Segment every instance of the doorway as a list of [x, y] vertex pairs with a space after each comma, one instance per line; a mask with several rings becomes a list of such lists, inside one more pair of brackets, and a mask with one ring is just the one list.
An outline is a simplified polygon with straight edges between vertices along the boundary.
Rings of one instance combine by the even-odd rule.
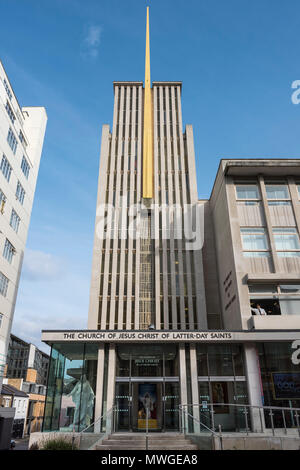
[[139, 381], [132, 380], [127, 382], [124, 381], [116, 382], [114, 428], [116, 432], [145, 432], [146, 426], [147, 408], [148, 410], [148, 428], [149, 432], [179, 431], [179, 407], [180, 401], [179, 382], [169, 382], [161, 380], [137, 380]]

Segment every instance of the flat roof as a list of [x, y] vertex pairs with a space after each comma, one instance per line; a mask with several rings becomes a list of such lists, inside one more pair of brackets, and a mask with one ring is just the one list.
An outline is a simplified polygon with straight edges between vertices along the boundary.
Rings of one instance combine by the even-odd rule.
[[276, 178], [293, 176], [300, 179], [300, 158], [259, 158], [224, 158], [220, 159], [218, 168], [210, 195], [210, 200], [214, 191], [217, 179], [221, 172], [224, 176], [244, 177], [255, 177], [259, 175], [274, 177]]

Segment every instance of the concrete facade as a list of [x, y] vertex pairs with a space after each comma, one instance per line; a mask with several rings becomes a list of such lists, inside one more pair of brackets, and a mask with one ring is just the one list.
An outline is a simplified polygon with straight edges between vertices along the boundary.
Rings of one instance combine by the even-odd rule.
[[[269, 159], [221, 160], [210, 199], [198, 201], [192, 125], [182, 131], [181, 98], [181, 84], [177, 82], [153, 82], [154, 150], [154, 198], [149, 202], [141, 197], [142, 170], [141, 165], [143, 98], [143, 88], [141, 82], [116, 82], [113, 126], [111, 134], [108, 125], [103, 126], [102, 136], [88, 325], [88, 331], [44, 331], [42, 340], [52, 346], [53, 368], [64, 360], [67, 373], [69, 357], [77, 357], [76, 348], [85, 348], [80, 358], [93, 357], [97, 371], [93, 389], [95, 394], [94, 413], [95, 429], [103, 431], [100, 418], [105, 417], [106, 432], [138, 429], [131, 423], [136, 422], [139, 387], [146, 383], [153, 385], [159, 398], [158, 410], [164, 416], [157, 421], [158, 428], [177, 430], [182, 423], [167, 415], [168, 406], [175, 408], [181, 405], [192, 414], [194, 432], [203, 431], [198, 420], [214, 428], [219, 425], [226, 431], [248, 428], [255, 433], [268, 433], [274, 424], [268, 410], [263, 410], [263, 406], [286, 407], [285, 414], [292, 405], [296, 409], [300, 396], [280, 400], [280, 393], [273, 390], [272, 373], [278, 373], [280, 379], [286, 372], [289, 380], [298, 380], [299, 371], [291, 361], [293, 343], [299, 339], [300, 297], [299, 275], [300, 271], [299, 216], [300, 160], [276, 160]], [[186, 238], [175, 238], [175, 220], [171, 223], [169, 240], [161, 236], [166, 220], [161, 207], [174, 204], [182, 210], [186, 203], [199, 208], [201, 225], [197, 228], [203, 235], [203, 246], [186, 250]], [[132, 239], [128, 234], [136, 215], [131, 204], [142, 204], [141, 227], [150, 216], [154, 235], [149, 244], [149, 229], [142, 238]], [[52, 418], [59, 413], [54, 398], [49, 398], [45, 431], [60, 429]], [[175, 371], [167, 372], [167, 349], [173, 337]], [[144, 368], [142, 372], [134, 372], [141, 361], [148, 366], [153, 362], [163, 361], [161, 372]], [[228, 405], [218, 408], [214, 417], [207, 408], [220, 400]], [[267, 315], [254, 315], [255, 303], [261, 303]], [[108, 238], [103, 237], [103, 217], [106, 217]], [[115, 409], [127, 409], [127, 416], [116, 416]], [[298, 425], [293, 421], [275, 424], [293, 428]], [[94, 356], [89, 356], [88, 351], [91, 345], [95, 346]], [[283, 354], [275, 360], [277, 348]], [[143, 261], [145, 254], [149, 260], [148, 264]], [[171, 395], [173, 402], [165, 405]], [[70, 356], [69, 345], [75, 350]], [[70, 380], [77, 375], [70, 372]], [[190, 338], [201, 338], [200, 343]]]
[[[270, 285], [298, 285], [300, 269], [299, 232], [300, 196], [299, 189], [300, 173], [300, 160], [276, 159], [252, 159], [248, 160], [221, 160], [210, 200], [211, 216], [214, 222], [214, 237], [216, 241], [216, 251], [223, 323], [225, 329], [263, 329], [300, 330], [299, 314], [253, 316], [250, 307], [250, 299], [249, 286]], [[267, 249], [249, 250], [247, 246], [243, 247], [242, 230], [257, 230], [262, 229]], [[245, 199], [237, 197], [236, 187], [245, 187], [249, 185], [257, 191], [257, 197]], [[267, 198], [266, 187], [271, 189], [275, 195], [276, 186], [285, 192], [284, 197]], [[292, 240], [284, 247], [285, 239], [277, 237], [277, 248], [274, 236], [282, 229], [283, 237], [288, 238], [290, 228]], [[280, 292], [278, 298], [288, 298], [288, 292]], [[298, 293], [293, 290], [293, 299], [297, 300]], [[259, 301], [262, 295], [252, 295]], [[271, 292], [266, 292], [266, 298]]]
[[[44, 331], [41, 339], [52, 347], [43, 432], [84, 431], [92, 427], [96, 433], [143, 432], [147, 425], [152, 432], [212, 433], [216, 431], [257, 434], [259, 447], [271, 445], [268, 439], [263, 443], [258, 434], [267, 435], [275, 429], [297, 436], [300, 412], [299, 402], [300, 371], [292, 350], [300, 346], [299, 320], [300, 316], [300, 252], [299, 229], [300, 160], [251, 159], [221, 160], [210, 199], [198, 201], [193, 130], [192, 125], [182, 126], [181, 82], [154, 82], [149, 90], [148, 26], [145, 87], [142, 82], [114, 82], [114, 105], [112, 130], [104, 124], [102, 133], [88, 322], [88, 330]], [[238, 444], [250, 448], [251, 442]], [[276, 441], [277, 448], [285, 445]]]

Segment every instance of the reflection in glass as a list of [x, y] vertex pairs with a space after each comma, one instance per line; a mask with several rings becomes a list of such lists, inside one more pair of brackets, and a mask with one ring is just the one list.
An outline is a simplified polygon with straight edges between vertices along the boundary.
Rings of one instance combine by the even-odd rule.
[[53, 345], [51, 353], [50, 366], [45, 411], [44, 431], [79, 431], [90, 425], [93, 421], [97, 366], [97, 361], [98, 347], [92, 344], [58, 343]]
[[172, 344], [164, 345], [157, 344], [152, 346], [144, 345], [131, 345], [130, 351], [126, 345], [119, 345], [117, 348], [117, 377], [160, 377], [164, 376], [171, 377], [179, 375], [178, 367], [177, 346]]

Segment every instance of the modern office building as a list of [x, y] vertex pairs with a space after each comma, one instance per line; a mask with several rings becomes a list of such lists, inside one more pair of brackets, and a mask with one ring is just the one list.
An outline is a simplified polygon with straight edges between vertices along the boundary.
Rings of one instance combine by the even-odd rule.
[[11, 379], [20, 378], [26, 381], [46, 385], [49, 362], [49, 355], [39, 349], [34, 345], [23, 340], [12, 334], [11, 333], [7, 355], [7, 363], [4, 374], [4, 377]]
[[[258, 430], [264, 432], [273, 426], [292, 429], [297, 427], [298, 413], [293, 408], [300, 407], [300, 256], [299, 230], [300, 226], [300, 160], [274, 159], [221, 160], [210, 199], [198, 201], [193, 131], [191, 124], [183, 130], [181, 104], [182, 82], [150, 82], [149, 24], [147, 20], [145, 82], [114, 82], [114, 109], [112, 130], [104, 124], [102, 135], [88, 325], [88, 330], [43, 331], [41, 339], [52, 347], [43, 431], [80, 431], [103, 416], [102, 429], [120, 431], [145, 431], [147, 413], [151, 431], [177, 431], [183, 426], [182, 417], [189, 415], [189, 428], [199, 428], [199, 420], [211, 429], [221, 424], [223, 431]], [[289, 407], [289, 412], [282, 411], [271, 414], [265, 406]]]
[[47, 119], [44, 107], [21, 107], [15, 94], [1, 62], [0, 63], [0, 390], [2, 381], [15, 306], [18, 287], [32, 207], [37, 179]]

